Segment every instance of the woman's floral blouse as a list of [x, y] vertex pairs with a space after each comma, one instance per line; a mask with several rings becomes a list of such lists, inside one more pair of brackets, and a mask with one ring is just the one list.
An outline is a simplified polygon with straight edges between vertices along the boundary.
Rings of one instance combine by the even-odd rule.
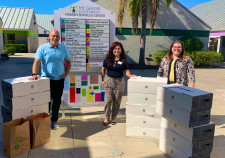
[[[189, 80], [190, 80], [190, 82], [195, 82], [195, 73], [194, 66], [193, 62], [190, 57], [186, 57], [186, 59], [184, 61], [180, 59], [177, 59], [175, 63], [174, 69], [175, 75], [175, 83], [186, 85], [188, 85]], [[168, 78], [170, 70], [170, 67], [172, 60], [167, 62], [166, 57], [164, 57], [161, 62], [160, 65], [157, 76], [158, 75], [160, 77], [166, 77]], [[188, 73], [189, 75], [189, 79], [188, 78]]]

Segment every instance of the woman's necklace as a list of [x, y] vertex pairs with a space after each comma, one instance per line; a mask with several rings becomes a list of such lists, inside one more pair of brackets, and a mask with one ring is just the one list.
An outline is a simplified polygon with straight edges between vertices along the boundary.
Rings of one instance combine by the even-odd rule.
[[120, 58], [119, 57], [115, 57], [114, 60], [114, 65], [113, 66], [115, 67], [118, 60], [119, 62]]

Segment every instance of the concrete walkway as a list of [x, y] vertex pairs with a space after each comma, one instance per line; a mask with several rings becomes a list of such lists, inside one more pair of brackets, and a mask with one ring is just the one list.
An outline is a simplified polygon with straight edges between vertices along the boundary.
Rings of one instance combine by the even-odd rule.
[[[109, 157], [128, 158], [167, 158], [158, 148], [158, 140], [141, 138], [126, 137], [126, 124], [125, 109], [127, 97], [126, 98], [126, 91], [122, 101], [121, 108], [119, 112], [117, 123], [115, 126], [104, 127], [102, 124], [103, 118], [103, 107], [89, 107], [65, 110], [65, 117], [59, 119], [60, 129], [51, 131], [51, 141], [47, 144], [17, 156], [17, 158], [86, 158], [105, 158]], [[217, 68], [211, 69], [196, 69], [196, 88], [211, 92], [214, 94], [213, 105], [211, 112], [211, 120], [215, 122], [216, 126], [213, 151], [210, 158], [224, 158], [225, 152], [225, 73], [225, 69]], [[12, 78], [13, 77], [27, 76], [31, 74], [31, 70], [34, 54], [16, 54], [16, 56], [10, 57], [10, 60], [0, 60], [0, 79]], [[155, 77], [157, 72], [155, 69], [140, 69], [138, 70], [132, 69], [131, 72], [137, 75], [148, 77]], [[4, 158], [2, 136], [2, 124], [0, 121], [0, 158]], [[2, 93], [0, 90], [0, 103], [3, 104]]]

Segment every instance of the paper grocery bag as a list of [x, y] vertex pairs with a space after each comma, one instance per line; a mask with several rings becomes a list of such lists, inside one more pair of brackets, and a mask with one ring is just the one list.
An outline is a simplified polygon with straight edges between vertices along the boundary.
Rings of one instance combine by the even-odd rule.
[[8, 156], [9, 157], [14, 157], [26, 151], [30, 150], [30, 134], [29, 121], [22, 118], [14, 120], [13, 120], [9, 122], [3, 123], [3, 142], [4, 154]]
[[40, 114], [29, 116], [28, 119], [30, 123], [30, 127], [31, 143], [31, 147], [32, 149], [40, 146], [49, 142], [50, 140], [51, 127], [50, 129], [51, 122], [50, 115], [46, 113], [40, 113]]

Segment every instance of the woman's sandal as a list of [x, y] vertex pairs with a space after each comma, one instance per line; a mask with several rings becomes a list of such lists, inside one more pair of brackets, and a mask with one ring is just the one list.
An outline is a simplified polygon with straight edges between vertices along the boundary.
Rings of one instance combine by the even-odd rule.
[[111, 121], [111, 125], [116, 125], [116, 122], [115, 121]]
[[106, 126], [108, 126], [109, 123], [108, 122], [104, 122], [103, 120], [103, 125]]

